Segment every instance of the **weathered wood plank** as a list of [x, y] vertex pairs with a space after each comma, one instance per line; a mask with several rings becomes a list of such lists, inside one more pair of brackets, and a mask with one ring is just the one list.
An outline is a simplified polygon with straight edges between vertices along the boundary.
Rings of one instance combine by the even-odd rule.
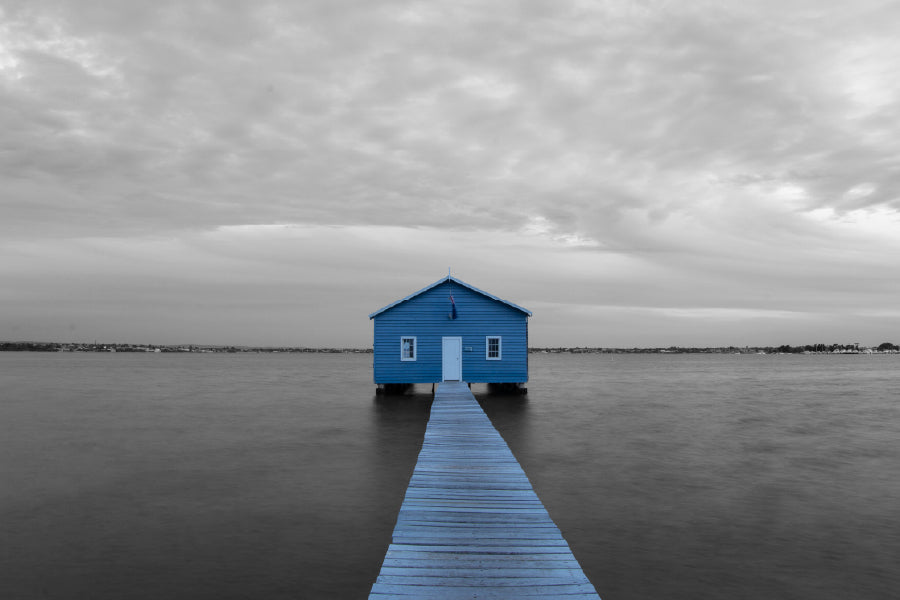
[[464, 587], [515, 588], [541, 586], [591, 585], [581, 570], [555, 570], [535, 571], [522, 577], [518, 572], [501, 570], [460, 569], [453, 574], [436, 569], [429, 571], [435, 574], [417, 574], [423, 569], [393, 569], [399, 574], [380, 574], [376, 583], [384, 585], [430, 586]]
[[397, 521], [405, 521], [420, 520], [438, 522], [457, 522], [463, 519], [468, 523], [505, 524], [509, 526], [516, 526], [520, 524], [545, 525], [546, 521], [538, 514], [478, 513], [423, 511], [406, 511]]
[[[496, 591], [483, 591], [476, 588], [463, 588], [456, 591], [426, 588], [418, 594], [412, 593], [399, 594], [393, 593], [384, 594], [380, 593], [373, 593], [368, 597], [372, 600], [408, 600], [412, 598], [419, 598], [423, 600], [509, 600], [510, 596], [508, 592]], [[565, 600], [596, 600], [598, 596], [594, 593], [586, 593], [574, 592], [553, 596]]]
[[382, 568], [369, 596], [370, 600], [392, 598], [450, 599], [533, 598], [600, 599], [511, 452], [464, 384], [441, 384], [434, 401], [421, 452], [405, 496]]
[[395, 541], [399, 538], [408, 543], [406, 538], [427, 537], [431, 539], [443, 538], [518, 539], [548, 539], [561, 540], [562, 536], [557, 529], [547, 528], [538, 528], [516, 529], [494, 527], [490, 529], [467, 526], [453, 527], [438, 527], [417, 525], [400, 527], [399, 524], [394, 533]]
[[502, 599], [507, 600], [521, 597], [554, 599], [562, 597], [566, 598], [570, 595], [577, 595], [581, 598], [591, 598], [595, 600], [599, 597], [591, 584], [527, 585], [513, 587], [509, 586], [467, 586], [435, 585], [431, 586], [375, 583], [371, 593], [427, 599], [447, 599], [451, 600], [467, 598], [488, 599]]
[[555, 561], [528, 558], [517, 560], [510, 560], [505, 557], [490, 559], [485, 558], [471, 559], [457, 558], [449, 562], [446, 557], [441, 559], [401, 559], [393, 558], [385, 559], [382, 569], [391, 568], [420, 569], [428, 570], [429, 569], [453, 572], [458, 569], [487, 569], [508, 572], [528, 572], [551, 571], [557, 569], [581, 569], [577, 561], [563, 557]]
[[503, 577], [527, 579], [537, 579], [556, 578], [576, 580], [583, 582], [587, 579], [579, 567], [567, 568], [562, 567], [550, 568], [537, 567], [527, 568], [522, 567], [498, 569], [491, 567], [462, 567], [456, 564], [453, 568], [417, 566], [419, 567], [391, 566], [384, 565], [381, 571], [380, 576], [396, 576], [441, 577], [455, 578], [462, 577], [478, 577], [482, 578], [497, 577]]
[[557, 554], [572, 555], [567, 545], [541, 546], [526, 544], [497, 543], [489, 545], [478, 545], [461, 543], [457, 544], [434, 544], [430, 545], [395, 543], [389, 547], [398, 550], [416, 550], [457, 554], [469, 554], [473, 553], [501, 555], [532, 554], [536, 555], [545, 554]]
[[561, 547], [568, 552], [568, 546], [562, 538], [556, 539], [533, 539], [511, 538], [449, 537], [441, 537], [437, 538], [427, 537], [399, 537], [396, 541], [408, 546], [412, 545], [424, 547], [442, 546], [477, 547], [495, 547], [513, 543], [517, 543], [517, 547], [529, 547], [533, 549], [547, 549]]
[[545, 565], [549, 568], [554, 568], [562, 564], [573, 564], [575, 569], [579, 563], [569, 554], [560, 553], [554, 554], [531, 554], [525, 553], [514, 555], [504, 555], [477, 553], [463, 554], [456, 554], [441, 552], [432, 553], [423, 548], [412, 552], [402, 551], [388, 552], [384, 564], [400, 564], [412, 566], [420, 565], [420, 566], [440, 564], [450, 568], [460, 565], [470, 566], [483, 564], [499, 568], [501, 564], [508, 568], [515, 568], [520, 564], [540, 563]]

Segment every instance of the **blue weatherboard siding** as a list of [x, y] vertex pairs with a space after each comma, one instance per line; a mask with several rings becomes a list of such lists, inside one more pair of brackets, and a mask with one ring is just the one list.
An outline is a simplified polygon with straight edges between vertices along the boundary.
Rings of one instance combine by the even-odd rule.
[[[399, 383], [429, 383], [442, 381], [442, 337], [455, 336], [462, 338], [462, 380], [469, 382], [506, 383], [525, 383], [528, 379], [527, 330], [527, 318], [529, 314], [526, 310], [491, 296], [458, 280], [446, 278], [369, 316], [374, 322], [374, 378], [376, 384]], [[417, 337], [416, 361], [400, 361], [400, 337]], [[486, 360], [486, 336], [502, 336], [502, 360]], [[457, 309], [457, 319], [448, 318], [452, 308], [448, 297], [452, 291]]]

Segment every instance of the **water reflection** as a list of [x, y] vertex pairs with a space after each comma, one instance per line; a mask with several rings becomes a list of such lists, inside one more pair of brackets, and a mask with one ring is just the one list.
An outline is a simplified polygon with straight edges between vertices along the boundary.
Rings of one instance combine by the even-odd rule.
[[529, 401], [527, 395], [494, 393], [475, 389], [473, 394], [481, 407], [489, 418], [493, 425], [512, 449], [527, 443], [530, 431], [528, 426], [529, 412]]
[[367, 537], [364, 568], [352, 576], [360, 581], [353, 589], [367, 593], [377, 576], [391, 540], [391, 535], [421, 448], [433, 398], [430, 393], [420, 393], [420, 389], [414, 388], [402, 394], [372, 394], [369, 413], [371, 421], [373, 438], [369, 448], [366, 465], [372, 483], [368, 490], [366, 501], [372, 508], [371, 513], [372, 518], [359, 531]]

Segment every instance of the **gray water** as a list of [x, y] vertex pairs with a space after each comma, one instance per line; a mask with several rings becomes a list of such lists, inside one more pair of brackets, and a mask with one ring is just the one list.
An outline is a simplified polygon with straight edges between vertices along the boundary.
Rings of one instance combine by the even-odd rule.
[[[185, 598], [364, 598], [377, 575], [421, 443], [430, 405], [430, 385], [402, 397], [376, 398], [371, 380], [371, 355], [263, 354], [54, 354], [0, 353], [0, 598]], [[596, 588], [605, 600], [656, 598], [885, 598], [897, 595], [900, 548], [900, 408], [895, 397], [900, 374], [900, 356], [532, 355], [528, 397], [492, 397], [476, 384], [473, 391], [514, 452]]]

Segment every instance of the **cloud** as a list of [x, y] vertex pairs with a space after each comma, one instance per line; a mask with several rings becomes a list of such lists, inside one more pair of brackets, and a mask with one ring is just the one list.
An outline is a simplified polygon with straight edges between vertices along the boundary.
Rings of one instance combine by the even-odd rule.
[[[759, 175], [796, 185], [797, 173], [830, 173], [815, 191], [832, 201], [864, 182], [874, 186], [869, 202], [892, 190], [891, 181], [849, 181], [824, 162], [848, 157], [820, 155], [822, 146], [864, 162], [877, 158], [878, 148], [859, 147], [859, 137], [841, 127], [843, 105], [825, 66], [850, 50], [827, 42], [822, 56], [813, 50], [830, 32], [787, 20], [774, 28], [756, 12], [712, 5], [689, 9], [660, 4], [641, 10], [579, 6], [531, 9], [464, 3], [442, 11], [406, 4], [310, 3], [298, 8], [268, 4], [192, 5], [162, 2], [152, 11], [144, 3], [100, 4], [83, 14], [60, 8], [55, 20], [42, 13], [21, 25], [19, 67], [28, 80], [54, 86], [30, 88], [29, 98], [39, 98], [34, 117], [55, 114], [68, 141], [46, 149], [69, 166], [37, 154], [28, 163], [58, 177], [79, 172], [92, 182], [104, 166], [124, 175], [118, 183], [134, 202], [159, 203], [166, 192], [182, 194], [210, 227], [256, 216], [225, 211], [209, 195], [244, 198], [257, 188], [265, 194], [255, 220], [345, 221], [348, 213], [366, 210], [362, 223], [386, 215], [411, 225], [434, 225], [439, 217], [429, 200], [449, 209], [462, 226], [471, 226], [478, 211], [499, 228], [507, 218], [518, 228], [522, 213], [546, 211], [561, 200], [614, 212], [641, 202], [663, 214], [688, 200], [661, 198], [659, 193], [693, 193], [697, 175], [710, 170], [734, 181]], [[891, 78], [891, 62], [871, 63], [884, 46], [872, 41], [837, 69], [859, 97], [879, 96], [885, 106], [896, 90], [877, 87]], [[491, 214], [491, 204], [515, 192], [522, 208]], [[172, 205], [172, 226], [184, 218], [177, 202]], [[38, 62], [33, 47], [45, 48]]]
[[[803, 273], [790, 263], [822, 264], [802, 258], [738, 266], [732, 257], [683, 258], [596, 250], [533, 228], [510, 234], [490, 230], [446, 232], [436, 228], [283, 225], [231, 226], [174, 237], [138, 238], [97, 237], [57, 242], [4, 242], [1, 275], [7, 284], [0, 338], [25, 324], [40, 328], [54, 327], [78, 341], [83, 331], [101, 331], [107, 340], [187, 341], [226, 344], [237, 338], [256, 344], [314, 345], [327, 338], [332, 344], [362, 346], [370, 341], [365, 315], [440, 278], [450, 266], [458, 277], [533, 310], [536, 344], [631, 345], [672, 345], [679, 335], [709, 343], [737, 343], [741, 330], [762, 344], [761, 332], [778, 332], [777, 322], [789, 329], [824, 327], [849, 304], [853, 307], [844, 320], [870, 322], [870, 312], [890, 310], [898, 289], [897, 279], [886, 276], [891, 257], [867, 270], [859, 270], [860, 258], [835, 252], [830, 270]], [[859, 288], [867, 289], [868, 305], [853, 305]], [[847, 264], [858, 270], [848, 278]]]
[[[894, 31], [898, 8], [875, 0], [828, 8], [814, 2], [732, 4], [651, 2], [455, 2], [185, 2], [5, 2], [0, 21], [0, 164], [3, 239], [34, 272], [15, 272], [32, 299], [53, 297], [56, 259], [106, 291], [107, 305], [179, 302], [170, 289], [214, 302], [228, 295], [254, 305], [243, 284], [298, 303], [317, 303], [355, 278], [404, 294], [434, 280], [449, 264], [472, 270], [475, 285], [509, 287], [515, 301], [641, 307], [680, 322], [679, 314], [737, 314], [844, 310], [861, 303], [883, 311], [892, 292], [900, 194], [900, 77]], [[285, 287], [284, 280], [313, 282], [305, 288]], [[528, 278], [547, 283], [535, 294]], [[107, 262], [102, 253], [134, 259]]]

